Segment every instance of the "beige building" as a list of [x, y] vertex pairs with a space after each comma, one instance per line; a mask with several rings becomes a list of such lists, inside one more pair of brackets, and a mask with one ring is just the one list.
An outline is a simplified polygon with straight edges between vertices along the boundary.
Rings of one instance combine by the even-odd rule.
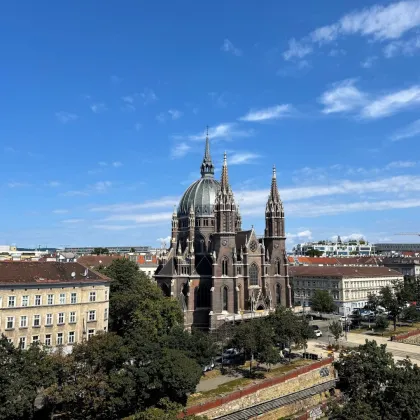
[[397, 271], [386, 267], [362, 266], [294, 266], [290, 268], [290, 275], [292, 280], [294, 299], [294, 305], [311, 307], [311, 299], [317, 289], [326, 290], [331, 294], [337, 306], [339, 313], [346, 316], [352, 313], [354, 309], [363, 308], [367, 303], [369, 294], [378, 294], [381, 288], [392, 284], [393, 281], [403, 281], [403, 275]]
[[108, 325], [109, 295], [109, 278], [91, 270], [78, 263], [36, 262], [0, 262], [0, 333], [5, 335], [9, 341], [18, 346], [26, 348], [33, 342], [40, 342], [53, 348], [61, 345], [66, 352], [70, 352], [73, 344], [79, 343], [100, 331], [107, 331]]

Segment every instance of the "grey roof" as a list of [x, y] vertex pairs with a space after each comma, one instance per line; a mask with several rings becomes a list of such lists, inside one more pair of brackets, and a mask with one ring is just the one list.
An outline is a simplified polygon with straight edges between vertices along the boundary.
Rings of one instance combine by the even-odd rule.
[[178, 211], [178, 215], [188, 215], [191, 207], [193, 207], [196, 217], [212, 215], [217, 192], [220, 187], [220, 183], [212, 177], [204, 178], [204, 177], [191, 184], [190, 186], [185, 192], [179, 203]]

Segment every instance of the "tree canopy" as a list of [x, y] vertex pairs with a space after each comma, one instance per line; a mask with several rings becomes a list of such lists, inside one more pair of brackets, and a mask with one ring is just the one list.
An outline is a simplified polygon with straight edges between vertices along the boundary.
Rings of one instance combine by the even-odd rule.
[[326, 313], [330, 313], [336, 311], [336, 305], [331, 294], [326, 290], [316, 289], [311, 301], [311, 306], [312, 310], [321, 312]]

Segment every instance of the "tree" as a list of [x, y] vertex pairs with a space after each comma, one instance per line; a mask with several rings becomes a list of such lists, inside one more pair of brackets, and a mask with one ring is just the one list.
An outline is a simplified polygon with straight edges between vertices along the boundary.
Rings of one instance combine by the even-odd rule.
[[250, 358], [250, 367], [249, 372], [252, 373], [252, 366], [254, 358], [258, 348], [257, 327], [256, 320], [251, 320], [250, 322], [242, 323], [238, 325], [235, 330], [234, 336], [232, 342], [234, 346], [243, 351], [246, 358]]
[[306, 256], [313, 257], [320, 257], [324, 254], [322, 253], [324, 252], [311, 248], [306, 251]]
[[329, 330], [333, 336], [336, 342], [336, 344], [341, 336], [342, 336], [343, 332], [343, 328], [342, 323], [338, 320], [334, 321], [329, 325]]
[[328, 291], [324, 290], [317, 289], [314, 293], [311, 306], [312, 310], [325, 313], [331, 313], [336, 310], [336, 306], [333, 299], [332, 295]]
[[295, 339], [296, 344], [301, 344], [304, 348], [305, 353], [308, 340], [311, 339], [315, 338], [315, 333], [313, 328], [309, 323], [308, 319], [306, 318], [298, 318], [296, 323], [296, 327], [297, 331]]
[[376, 318], [375, 325], [375, 330], [376, 330], [383, 333], [388, 327], [389, 326], [389, 322], [387, 318], [384, 316], [379, 316]]
[[92, 255], [100, 255], [109, 254], [109, 250], [107, 248], [97, 247], [98, 248], [94, 248], [92, 252]]
[[135, 253], [136, 251], [134, 247], [131, 247], [130, 249], [130, 253]]
[[410, 305], [410, 306], [403, 309], [401, 313], [400, 318], [405, 321], [419, 321], [420, 319], [420, 313], [416, 308], [415, 306]]

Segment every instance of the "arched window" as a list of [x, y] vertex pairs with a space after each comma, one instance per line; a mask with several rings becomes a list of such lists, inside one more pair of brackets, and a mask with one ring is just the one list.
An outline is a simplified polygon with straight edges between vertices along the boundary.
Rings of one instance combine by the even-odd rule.
[[222, 261], [222, 275], [227, 276], [228, 274], [228, 259], [225, 257]]
[[210, 305], [210, 292], [209, 288], [204, 285], [200, 285], [195, 289], [196, 295], [196, 303], [197, 307], [209, 307]]
[[275, 292], [276, 298], [276, 303], [277, 305], [281, 304], [281, 285], [277, 283], [276, 286], [276, 294]]
[[222, 310], [224, 311], [228, 311], [228, 289], [226, 286], [222, 288]]
[[250, 267], [249, 272], [249, 284], [252, 286], [258, 286], [258, 268], [256, 264], [252, 264]]
[[276, 274], [279, 275], [281, 274], [281, 266], [280, 261], [278, 258], [276, 261]]
[[169, 297], [170, 297], [171, 293], [170, 291], [170, 287], [165, 283], [162, 283], [161, 286], [162, 291], [164, 295], [164, 296]]

